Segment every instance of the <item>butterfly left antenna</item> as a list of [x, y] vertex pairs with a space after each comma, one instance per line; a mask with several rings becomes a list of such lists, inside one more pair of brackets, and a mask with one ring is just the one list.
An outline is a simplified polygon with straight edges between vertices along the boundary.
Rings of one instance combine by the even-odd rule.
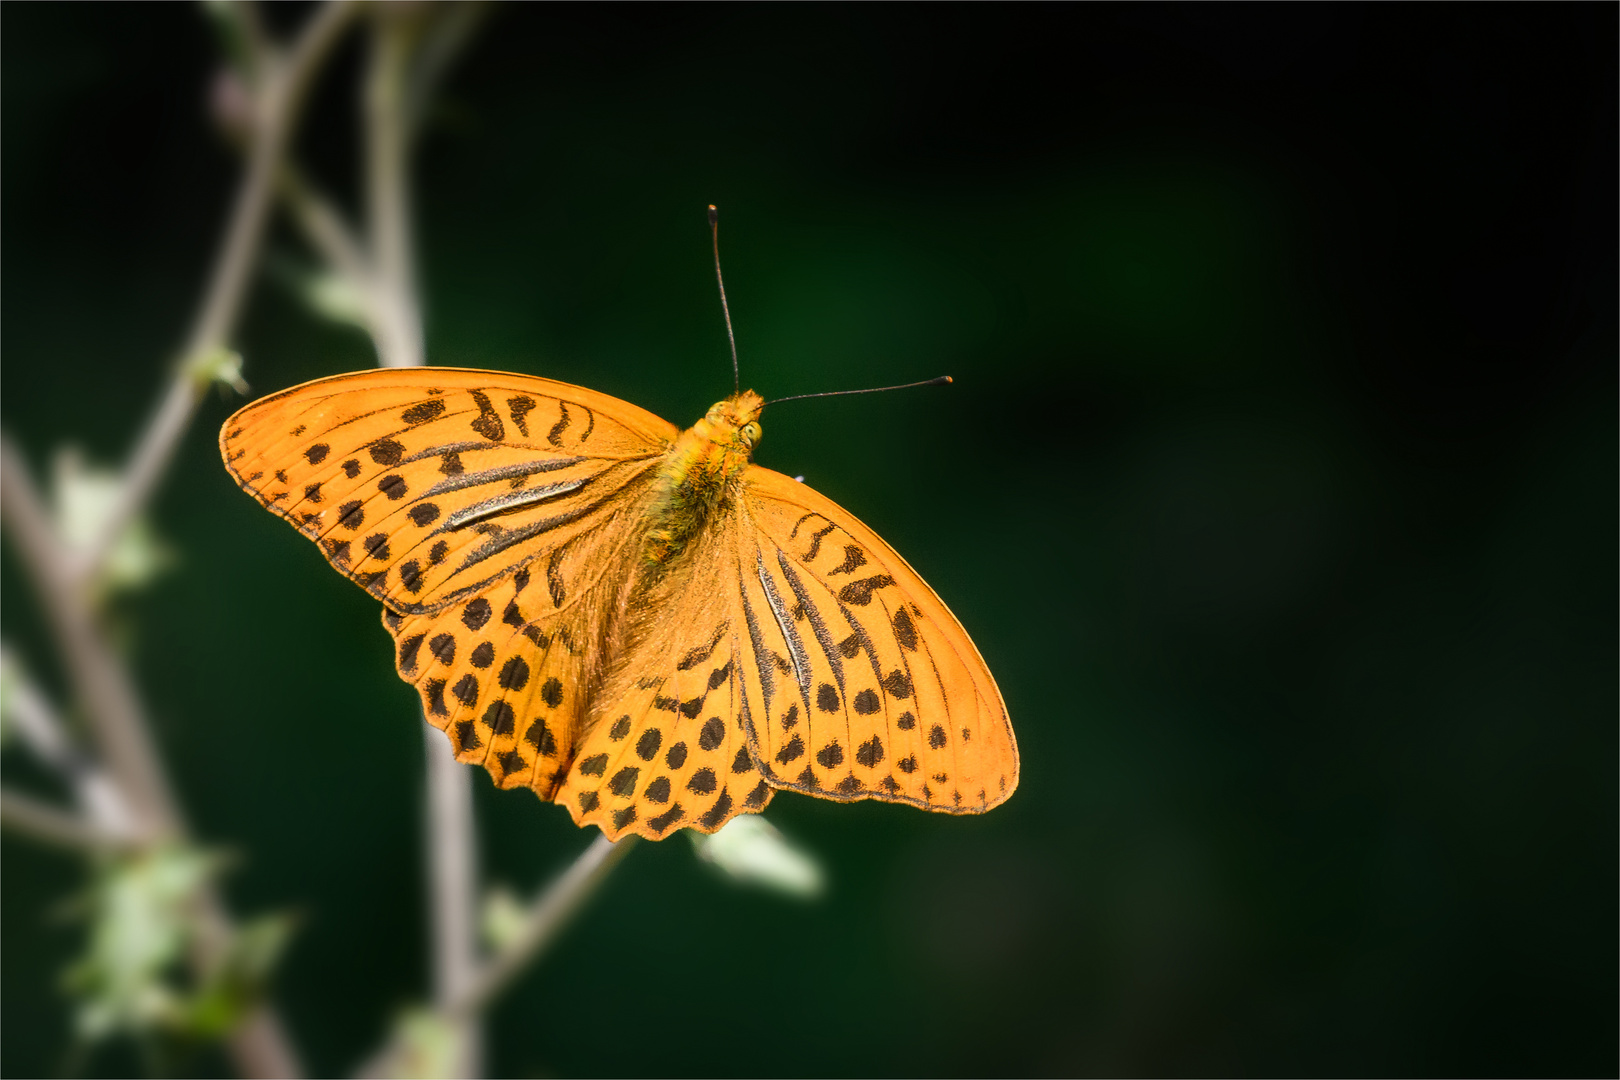
[[734, 393], [740, 393], [740, 377], [735, 340], [724, 287], [718, 249], [718, 213], [715, 205], [711, 204], [708, 207], [708, 219], [711, 226], [716, 274], [725, 322], [733, 360], [734, 378]]

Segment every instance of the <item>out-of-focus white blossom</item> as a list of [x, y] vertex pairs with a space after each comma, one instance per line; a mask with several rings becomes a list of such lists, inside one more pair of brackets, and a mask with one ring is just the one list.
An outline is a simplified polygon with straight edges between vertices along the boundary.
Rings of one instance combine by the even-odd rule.
[[783, 894], [811, 900], [820, 895], [824, 886], [823, 872], [814, 857], [790, 844], [776, 828], [758, 814], [736, 816], [713, 835], [687, 830], [700, 858], [716, 866], [740, 883], [757, 885]]

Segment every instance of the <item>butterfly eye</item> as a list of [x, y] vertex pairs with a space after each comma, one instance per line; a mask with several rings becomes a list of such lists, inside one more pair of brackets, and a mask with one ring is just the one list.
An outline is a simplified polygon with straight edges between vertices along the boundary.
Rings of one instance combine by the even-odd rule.
[[745, 446], [752, 448], [762, 436], [762, 429], [757, 422], [749, 422], [740, 429], [740, 436]]

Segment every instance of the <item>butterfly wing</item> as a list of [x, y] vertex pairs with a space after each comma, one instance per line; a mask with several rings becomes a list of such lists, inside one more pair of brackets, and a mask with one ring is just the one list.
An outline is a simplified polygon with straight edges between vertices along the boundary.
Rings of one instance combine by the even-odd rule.
[[673, 425], [633, 405], [569, 384], [505, 373], [438, 368], [372, 370], [317, 380], [261, 399], [237, 412], [222, 428], [220, 446], [227, 468], [244, 490], [317, 543], [332, 565], [402, 615], [435, 612], [476, 595], [534, 561], [537, 550], [548, 556], [537, 569], [551, 592], [567, 591], [563, 566], [605, 518], [624, 508], [677, 433]]
[[746, 736], [747, 705], [742, 690], [741, 667], [747, 662], [746, 633], [734, 616], [735, 516], [725, 515], [699, 537], [670, 578], [630, 600], [631, 616], [623, 631], [628, 644], [604, 682], [600, 703], [592, 707], [593, 723], [556, 798], [581, 826], [596, 824], [614, 840], [628, 831], [657, 840], [679, 826], [712, 833], [737, 813], [760, 812], [773, 795], [754, 762]]
[[742, 694], [750, 713], [749, 744], [759, 770], [773, 787], [844, 801], [874, 798], [952, 813], [980, 813], [1003, 802], [1017, 786], [1020, 759], [1000, 691], [973, 643], [947, 607], [899, 555], [850, 513], [805, 485], [756, 465], [744, 473], [743, 522], [736, 534], [736, 620], [747, 630]]
[[239, 411], [222, 427], [221, 448], [228, 470], [245, 490], [316, 542], [331, 564], [385, 603], [384, 622], [396, 639], [396, 665], [401, 677], [418, 688], [428, 720], [448, 733], [461, 761], [484, 764], [502, 786], [528, 785], [549, 799], [581, 733], [596, 638], [630, 564], [650, 493], [650, 473], [677, 433], [673, 425], [630, 404], [568, 384], [504, 373], [422, 368], [371, 371], [318, 380], [260, 400]]

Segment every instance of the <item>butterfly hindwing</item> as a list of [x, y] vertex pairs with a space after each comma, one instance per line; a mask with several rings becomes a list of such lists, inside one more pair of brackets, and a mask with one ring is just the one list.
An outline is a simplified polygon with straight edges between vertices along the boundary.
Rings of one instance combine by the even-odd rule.
[[221, 452], [234, 478], [253, 496], [317, 543], [331, 564], [399, 613], [423, 614], [469, 599], [527, 566], [557, 608], [589, 581], [570, 580], [569, 568], [587, 572], [604, 564], [590, 556], [604, 534], [628, 532], [614, 527], [635, 516], [652, 470], [676, 433], [672, 425], [634, 406], [565, 383], [498, 373], [425, 368], [366, 372], [318, 380], [260, 400], [238, 412], [221, 430]]
[[752, 654], [747, 689], [753, 708], [751, 742], [759, 767], [773, 786], [835, 799], [879, 798], [946, 812], [978, 813], [1002, 802], [1018, 784], [1018, 756], [1004, 704], [978, 652], [953, 615], [903, 559], [845, 510], [798, 482], [753, 466], [744, 476], [747, 521], [740, 530], [735, 595]]
[[741, 690], [742, 636], [732, 616], [728, 589], [732, 527], [724, 526], [702, 540], [682, 573], [641, 599], [652, 616], [627, 632], [634, 642], [617, 664], [600, 701], [593, 706], [594, 725], [579, 748], [563, 789], [556, 795], [580, 825], [596, 824], [612, 839], [629, 831], [655, 840], [682, 826], [712, 833], [735, 814], [761, 812], [773, 793], [756, 767], [745, 732], [746, 706]]

